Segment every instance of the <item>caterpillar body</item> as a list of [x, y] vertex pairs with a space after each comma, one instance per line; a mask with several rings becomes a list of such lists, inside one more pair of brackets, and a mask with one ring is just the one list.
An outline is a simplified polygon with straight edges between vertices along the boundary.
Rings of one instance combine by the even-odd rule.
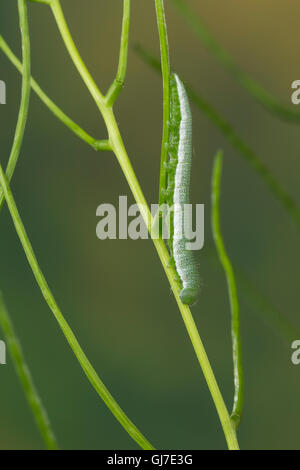
[[169, 160], [167, 166], [167, 183], [166, 198], [169, 208], [174, 208], [170, 215], [170, 227], [169, 247], [172, 261], [175, 265], [181, 287], [180, 299], [185, 304], [192, 305], [197, 301], [200, 289], [200, 278], [193, 251], [186, 249], [187, 238], [185, 238], [186, 224], [184, 214], [185, 205], [189, 204], [190, 182], [192, 158], [192, 115], [185, 87], [177, 75], [173, 74], [171, 77], [170, 88], [170, 100], [169, 141], [168, 149], [169, 151]]

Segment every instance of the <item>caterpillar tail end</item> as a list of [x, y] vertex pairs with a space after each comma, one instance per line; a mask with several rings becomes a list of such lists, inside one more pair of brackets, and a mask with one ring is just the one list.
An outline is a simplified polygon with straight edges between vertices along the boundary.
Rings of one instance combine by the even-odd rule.
[[183, 304], [191, 306], [195, 304], [197, 302], [199, 295], [199, 289], [195, 287], [189, 287], [182, 289], [182, 290], [180, 294], [180, 298]]

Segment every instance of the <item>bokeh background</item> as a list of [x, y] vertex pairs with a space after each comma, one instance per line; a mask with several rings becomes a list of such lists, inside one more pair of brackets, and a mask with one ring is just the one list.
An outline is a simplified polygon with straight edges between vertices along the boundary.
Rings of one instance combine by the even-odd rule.
[[[53, 117], [36, 96], [32, 93], [30, 115], [22, 153], [12, 186], [21, 213], [40, 263], [59, 304], [96, 370], [127, 413], [155, 446], [166, 449], [224, 449], [226, 445], [213, 404], [161, 266], [151, 241], [99, 241], [96, 237], [96, 207], [103, 202], [117, 203], [120, 194], [133, 199], [113, 154], [95, 153]], [[193, 312], [226, 402], [230, 408], [233, 396], [229, 306], [225, 280], [221, 267], [210, 258], [213, 245], [210, 230], [210, 185], [213, 157], [218, 148], [224, 148], [225, 156], [222, 189], [222, 225], [227, 248], [236, 269], [241, 270], [295, 327], [294, 335], [284, 335], [276, 323], [245, 291], [239, 281], [245, 373], [245, 412], [239, 434], [240, 444], [243, 449], [299, 449], [300, 385], [300, 368], [291, 364], [291, 341], [299, 338], [299, 232], [289, 217], [248, 165], [198, 109], [194, 107], [194, 154], [192, 184], [192, 201], [206, 204], [206, 245], [199, 255], [203, 288], [201, 298]], [[1, 213], [0, 284], [37, 386], [46, 406], [61, 447], [69, 449], [136, 449], [135, 445], [107, 410], [84, 376], [37, 288], [6, 209]], [[299, 127], [279, 121], [254, 102], [217, 63], [186, 25], [169, 0], [165, 0], [173, 68], [217, 107], [251, 145], [299, 203], [300, 140]], [[300, 74], [298, 53], [300, 4], [294, 1], [252, 0], [203, 1], [189, 0], [210, 28], [241, 66], [286, 104], [290, 104], [291, 84]], [[162, 89], [160, 77], [145, 65], [131, 48], [126, 85], [115, 109], [129, 154], [148, 201], [157, 203], [161, 135]], [[29, 4], [32, 50], [32, 73], [44, 89], [64, 110], [93, 135], [104, 138], [106, 134], [103, 122], [64, 48], [49, 9], [43, 5]], [[62, 5], [79, 50], [103, 91], [109, 86], [117, 67], [122, 5], [122, 0], [62, 0]], [[0, 367], [0, 449], [39, 449], [43, 446], [9, 357], [8, 364]], [[0, 107], [1, 131], [1, 165], [6, 164], [13, 138], [20, 96], [20, 76], [1, 53], [0, 58], [0, 78], [7, 82], [7, 105]], [[156, 55], [159, 51], [153, 0], [133, 0], [131, 46], [138, 41]], [[2, 0], [0, 7], [0, 32], [20, 57], [20, 45], [16, 1]]]

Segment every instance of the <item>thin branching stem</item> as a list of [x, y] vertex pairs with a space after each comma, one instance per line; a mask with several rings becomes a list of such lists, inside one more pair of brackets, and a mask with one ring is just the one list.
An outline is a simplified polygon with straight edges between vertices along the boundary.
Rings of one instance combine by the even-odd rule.
[[[110, 148], [107, 141], [99, 140], [92, 137], [77, 124], [60, 109], [47, 95], [33, 78], [31, 78], [31, 87], [36, 94], [54, 115], [76, 135], [85, 142], [96, 150], [110, 150]], [[21, 63], [0, 34], [0, 48], [10, 61], [22, 75], [23, 72], [23, 67]]]
[[[77, 50], [69, 30], [61, 8], [59, 0], [50, 0], [50, 5], [66, 47], [78, 71], [96, 103], [106, 123], [111, 147], [117, 158], [135, 199], [140, 208], [143, 217], [150, 234], [153, 222], [151, 214], [125, 148], [112, 108], [107, 105], [105, 99], [91, 76]], [[190, 309], [181, 303], [179, 289], [174, 270], [170, 265], [169, 253], [163, 240], [153, 239], [153, 241], [170, 284], [177, 302], [184, 322], [216, 407], [228, 446], [229, 450], [238, 450], [239, 446], [237, 440], [236, 433], [213, 372]], [[98, 393], [102, 396], [108, 407], [111, 407], [111, 400], [107, 398], [108, 391], [104, 387], [99, 378], [95, 382], [95, 372], [90, 364], [86, 364], [87, 359], [83, 360], [83, 353], [80, 347], [58, 309], [52, 295], [40, 270], [33, 254], [32, 249], [15, 206], [14, 201], [6, 181], [4, 173], [0, 171], [0, 183], [4, 184], [9, 207], [25, 251], [41, 288], [47, 301], [51, 307], [54, 314], [58, 320], [70, 343], [72, 348], [91, 381], [97, 387]], [[131, 436], [132, 429], [127, 429]]]
[[50, 450], [57, 450], [58, 448], [57, 442], [52, 429], [50, 423], [47, 413], [42, 403], [25, 360], [22, 348], [15, 332], [13, 325], [6, 307], [1, 292], [0, 295], [0, 326], [3, 332], [18, 376], [20, 380], [28, 402], [36, 421], [38, 427], [47, 449]]
[[[106, 123], [109, 135], [109, 142], [119, 162], [137, 203], [141, 209], [141, 213], [150, 232], [152, 225], [152, 217], [126, 151], [115, 117], [111, 108], [107, 106], [103, 100], [103, 96], [99, 90], [78, 53], [69, 31], [60, 6], [59, 0], [51, 0], [51, 7], [66, 46], [74, 63], [92, 95]], [[170, 261], [168, 252], [164, 242], [161, 240], [153, 240], [165, 271], [175, 296], [186, 327], [205, 377], [217, 409], [227, 442], [230, 449], [238, 449], [238, 445], [235, 430], [232, 425], [228, 412], [215, 378], [208, 359], [196, 326], [189, 308], [181, 303], [176, 278], [174, 271], [170, 266]]]
[[94, 369], [83, 351], [70, 327], [64, 317], [56, 302], [54, 297], [40, 268], [29, 239], [23, 224], [14, 199], [7, 180], [1, 166], [0, 167], [0, 183], [17, 233], [37, 283], [47, 304], [51, 310], [70, 346], [90, 382], [99, 395], [112, 413], [132, 438], [144, 449], [153, 449], [153, 447], [129, 419], [114, 399], [101, 380]]
[[[25, 362], [20, 345], [15, 334], [1, 294], [0, 295], [0, 323], [6, 338], [14, 363], [15, 367], [31, 409], [47, 448], [51, 450], [57, 449], [57, 444], [46, 413], [40, 400], [31, 378], [29, 370]], [[22, 43], [23, 69], [21, 99], [16, 129], [13, 143], [6, 171], [6, 176], [9, 182], [13, 175], [20, 154], [27, 121], [30, 97], [30, 75], [31, 71], [30, 50], [30, 43], [27, 8], [26, 0], [18, 0], [18, 8]], [[3, 206], [5, 199], [4, 193], [0, 187], [0, 211]]]
[[28, 1], [36, 3], [40, 3], [48, 5], [50, 5], [51, 1], [52, 0], [28, 0]]
[[188, 4], [186, 0], [171, 0], [187, 23], [193, 29], [197, 36], [225, 69], [239, 82], [241, 86], [265, 108], [274, 115], [281, 119], [297, 123], [300, 123], [300, 112], [279, 102], [278, 99], [273, 96], [262, 86], [245, 72], [242, 69], [234, 60], [231, 56], [217, 41], [212, 34], [207, 28], [192, 7]]
[[227, 282], [231, 309], [233, 360], [234, 368], [234, 386], [235, 388], [233, 408], [231, 418], [237, 428], [241, 419], [244, 400], [244, 377], [242, 361], [242, 347], [239, 312], [239, 305], [236, 285], [234, 271], [226, 250], [221, 231], [220, 216], [220, 191], [223, 155], [220, 151], [215, 158], [212, 182], [212, 230], [219, 258], [224, 270]]
[[123, 15], [122, 28], [120, 50], [118, 68], [116, 76], [105, 97], [106, 103], [107, 105], [112, 107], [119, 95], [123, 88], [125, 81], [127, 69], [128, 53], [129, 38], [130, 20], [130, 16], [131, 0], [123, 0]]
[[[23, 70], [24, 70], [22, 81], [21, 101], [20, 104], [18, 118], [13, 143], [6, 170], [6, 174], [9, 181], [11, 180], [19, 157], [24, 136], [28, 113], [30, 97], [30, 83], [31, 71], [30, 48], [30, 43], [27, 8], [26, 0], [18, 0], [18, 6], [20, 25], [22, 44]], [[3, 193], [0, 188], [0, 212], [3, 206], [4, 198]]]
[[[158, 254], [167, 277], [176, 300], [183, 320], [198, 360], [203, 372], [213, 400], [215, 404], [229, 449], [238, 451], [239, 447], [235, 429], [229, 415], [204, 347], [196, 325], [189, 307], [181, 303], [180, 296], [180, 290], [174, 269], [170, 262], [170, 257], [166, 245], [162, 239], [153, 238], [153, 242]], [[111, 120], [110, 124], [110, 131], [112, 146], [135, 199], [140, 209], [144, 220], [150, 234], [152, 234], [151, 229], [153, 225], [153, 220], [148, 206], [134, 171], [120, 135], [116, 121]]]
[[167, 30], [166, 20], [163, 0], [155, 0], [157, 20], [160, 41], [161, 61], [161, 66], [163, 81], [163, 129], [161, 153], [160, 175], [159, 198], [159, 204], [164, 203], [164, 191], [167, 186], [167, 171], [166, 166], [168, 159], [169, 126], [170, 112], [170, 65], [169, 50]]
[[[64, 43], [69, 54], [78, 72], [90, 93], [103, 117], [109, 133], [109, 123], [113, 115], [112, 107], [107, 105], [105, 98], [99, 89], [96, 83], [82, 59], [77, 49], [69, 29], [59, 0], [50, 0], [50, 6], [59, 30]], [[111, 149], [112, 147], [111, 138], [109, 134], [109, 143]]]
[[[271, 323], [276, 323], [284, 338], [293, 338], [291, 332], [297, 330], [296, 326], [288, 322], [284, 316], [270, 300], [265, 297], [247, 278], [245, 274], [239, 271], [239, 279], [244, 290], [253, 304], [260, 306], [258, 310], [269, 315]], [[32, 77], [31, 82], [32, 89], [53, 114], [76, 135], [89, 145], [98, 150], [111, 150], [108, 140], [98, 140], [92, 137], [88, 134], [71, 119], [49, 98], [36, 81]], [[239, 138], [231, 126], [218, 114], [219, 119], [218, 123], [223, 122], [222, 126], [218, 126], [220, 130], [224, 129], [225, 136], [225, 129], [230, 131], [227, 136], [234, 146], [236, 141], [236, 148], [243, 153], [243, 149], [249, 153], [254, 154], [247, 144]], [[20, 73], [24, 73], [22, 65], [2, 36], [0, 34], [0, 48], [10, 61]], [[161, 70], [161, 64], [155, 57], [151, 55], [140, 45], [136, 44], [134, 48], [138, 54], [142, 57], [157, 70]], [[188, 84], [191, 100], [196, 104], [201, 100], [201, 107], [204, 111], [210, 107], [211, 111], [210, 115], [213, 116], [212, 107], [206, 102], [206, 108], [204, 108], [203, 99]], [[31, 0], [29, 1], [49, 4], [49, 2], [42, 2], [38, 0]], [[216, 109], [213, 114], [217, 114]]]
[[[205, 99], [188, 83], [184, 83], [190, 99], [198, 108], [202, 110], [209, 119], [220, 131], [224, 136], [239, 153], [251, 166], [254, 170], [262, 179], [264, 183], [275, 197], [287, 211], [294, 221], [300, 230], [300, 209], [298, 205], [281, 184], [274, 176], [269, 169], [263, 162], [260, 156], [258, 156], [245, 140], [239, 136], [237, 132], [229, 122]], [[161, 73], [161, 68], [159, 60], [151, 54], [144, 48], [140, 45], [136, 45], [135, 49], [142, 59], [156, 71]]]

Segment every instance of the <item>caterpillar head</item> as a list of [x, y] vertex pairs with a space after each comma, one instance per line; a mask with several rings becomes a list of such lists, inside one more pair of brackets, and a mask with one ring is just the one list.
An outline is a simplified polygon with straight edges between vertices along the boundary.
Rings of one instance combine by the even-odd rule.
[[187, 305], [191, 305], [190, 306], [196, 303], [198, 299], [199, 295], [199, 289], [196, 287], [187, 287], [183, 289], [182, 290], [180, 294], [180, 298], [183, 304]]

